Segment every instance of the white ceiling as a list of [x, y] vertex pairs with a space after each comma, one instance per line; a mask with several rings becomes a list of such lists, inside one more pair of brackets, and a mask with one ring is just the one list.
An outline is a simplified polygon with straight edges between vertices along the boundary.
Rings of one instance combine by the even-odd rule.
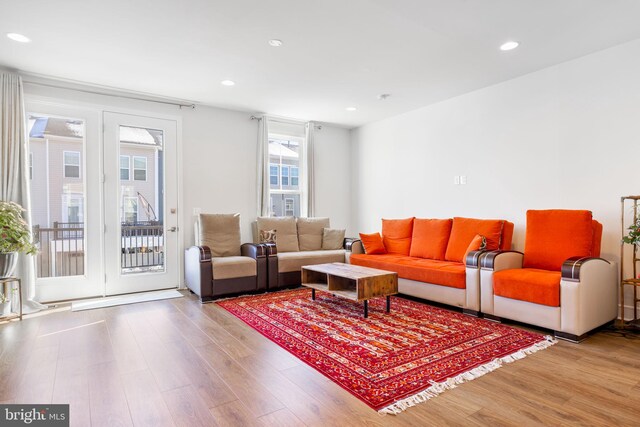
[[[640, 37], [640, 0], [267, 0], [68, 0], [64, 1], [0, 0], [0, 33], [15, 32], [25, 34], [34, 41], [24, 45], [0, 36], [0, 65], [49, 76], [182, 99], [215, 106], [328, 122], [352, 127], [414, 109]], [[521, 41], [521, 47], [512, 52], [500, 52], [498, 46], [509, 38]], [[266, 43], [272, 38], [282, 39], [285, 45], [276, 49]], [[219, 85], [224, 78], [236, 81], [234, 88]], [[393, 95], [381, 102], [376, 97], [383, 92]], [[359, 108], [353, 113], [344, 110], [351, 106]]]

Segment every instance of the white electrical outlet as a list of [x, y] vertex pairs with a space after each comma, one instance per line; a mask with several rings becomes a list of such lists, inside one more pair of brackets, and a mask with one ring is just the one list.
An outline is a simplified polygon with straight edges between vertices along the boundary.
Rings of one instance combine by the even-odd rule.
[[460, 176], [456, 176], [458, 175], [454, 176], [454, 185], [460, 185], [461, 181], [460, 183]]
[[197, 216], [202, 213], [202, 212], [201, 208], [193, 208], [193, 215], [196, 216]]
[[466, 175], [462, 175], [461, 177], [460, 175], [460, 184], [462, 185], [466, 185], [467, 183], [467, 177]]

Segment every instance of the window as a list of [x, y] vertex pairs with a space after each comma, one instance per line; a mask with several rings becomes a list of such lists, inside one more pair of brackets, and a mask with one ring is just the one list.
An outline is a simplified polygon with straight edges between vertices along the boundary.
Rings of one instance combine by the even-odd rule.
[[277, 217], [284, 216], [299, 216], [304, 215], [301, 205], [303, 198], [303, 191], [300, 185], [302, 164], [301, 160], [304, 150], [304, 128], [296, 135], [290, 135], [270, 133], [269, 138], [269, 162], [270, 184], [269, 188], [270, 214]]
[[80, 178], [80, 152], [72, 151], [63, 151], [64, 163], [64, 178]]
[[133, 156], [133, 172], [134, 180], [139, 181], [147, 181], [147, 158], [143, 157]]
[[277, 188], [279, 185], [279, 166], [277, 165], [270, 164], [270, 186], [273, 187], [275, 186]]
[[62, 195], [62, 222], [71, 223], [83, 223], [84, 219], [83, 211], [84, 205], [83, 194], [75, 193], [67, 193]]
[[123, 200], [123, 222], [133, 224], [137, 222], [138, 212], [138, 201], [137, 197], [127, 197], [125, 196]]
[[33, 154], [31, 151], [29, 154], [29, 179], [32, 180], [33, 178]]
[[294, 199], [292, 198], [285, 198], [285, 216], [293, 216], [294, 214]]
[[130, 157], [125, 155], [121, 155], [120, 158], [120, 179], [124, 181], [126, 181], [130, 180]]

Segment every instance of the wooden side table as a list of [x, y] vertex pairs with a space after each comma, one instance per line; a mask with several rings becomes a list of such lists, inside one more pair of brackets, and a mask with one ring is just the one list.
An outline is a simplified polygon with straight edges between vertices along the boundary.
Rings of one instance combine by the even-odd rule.
[[19, 318], [21, 321], [23, 316], [22, 307], [22, 300], [21, 279], [13, 277], [8, 278], [0, 278], [0, 283], [2, 286], [4, 295], [7, 296], [7, 295], [11, 296], [11, 300], [13, 301], [12, 283], [17, 282], [18, 284], [18, 295], [19, 313], [12, 313], [6, 316], [0, 316], [0, 321], [11, 320], [9, 319]]

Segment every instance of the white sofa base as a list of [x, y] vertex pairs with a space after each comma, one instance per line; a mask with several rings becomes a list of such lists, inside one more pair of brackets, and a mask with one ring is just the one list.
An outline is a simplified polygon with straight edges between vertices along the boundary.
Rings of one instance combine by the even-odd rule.
[[552, 330], [561, 330], [561, 311], [560, 307], [554, 307], [518, 300], [498, 296], [494, 296], [493, 307], [494, 305], [494, 315], [498, 317], [514, 320]]

